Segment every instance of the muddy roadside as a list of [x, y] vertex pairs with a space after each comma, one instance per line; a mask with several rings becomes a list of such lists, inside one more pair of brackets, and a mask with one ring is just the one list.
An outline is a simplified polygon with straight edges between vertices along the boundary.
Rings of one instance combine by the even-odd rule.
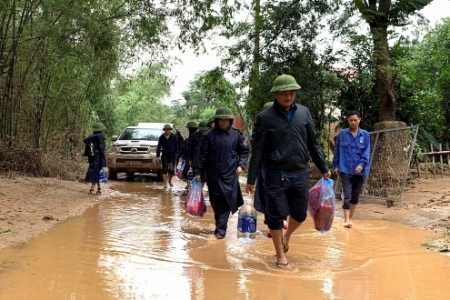
[[[104, 186], [102, 196], [88, 195], [89, 184], [76, 181], [69, 181], [52, 178], [37, 178], [8, 173], [0, 174], [0, 249], [23, 242], [48, 230], [61, 221], [73, 216], [83, 213], [85, 209], [96, 204], [103, 197], [108, 197], [109, 192], [108, 185]], [[411, 227], [426, 230], [432, 230], [440, 233], [441, 237], [434, 240], [424, 241], [423, 245], [431, 250], [443, 252], [448, 252], [450, 248], [450, 185], [448, 184], [450, 177], [434, 179], [416, 179], [408, 183], [402, 202], [388, 208], [384, 202], [371, 199], [364, 199], [358, 207], [355, 223], [360, 219], [379, 219], [404, 224]], [[337, 216], [341, 215], [341, 202], [337, 201]]]

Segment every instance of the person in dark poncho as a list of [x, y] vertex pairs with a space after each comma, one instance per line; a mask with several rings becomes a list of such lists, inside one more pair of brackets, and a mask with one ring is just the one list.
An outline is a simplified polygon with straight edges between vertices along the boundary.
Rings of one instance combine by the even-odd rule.
[[[90, 182], [91, 186], [89, 192], [91, 194], [101, 195], [101, 189], [99, 179], [101, 169], [106, 167], [105, 148], [105, 138], [102, 132], [107, 128], [101, 123], [94, 124], [92, 130], [94, 132], [83, 140], [86, 146], [85, 155], [88, 156], [88, 167], [85, 178], [85, 182]], [[96, 193], [94, 193], [96, 184], [97, 185], [97, 189]]]
[[186, 126], [188, 129], [189, 133], [188, 137], [184, 140], [184, 144], [183, 147], [180, 147], [180, 152], [179, 156], [182, 161], [184, 160], [185, 162], [185, 166], [182, 172], [183, 178], [187, 181], [186, 190], [190, 190], [190, 182], [188, 179], [188, 174], [189, 170], [192, 166], [191, 154], [190, 152], [191, 148], [190, 144], [192, 141], [192, 137], [194, 133], [198, 131], [198, 126], [196, 122], [192, 121], [189, 121]]
[[234, 214], [243, 203], [243, 198], [239, 182], [239, 177], [247, 163], [249, 149], [247, 141], [240, 131], [232, 127], [234, 116], [230, 108], [222, 107], [217, 109], [214, 117], [215, 121], [215, 127], [204, 133], [202, 140], [199, 154], [197, 167], [195, 171], [196, 177], [200, 180], [202, 173], [206, 171], [210, 203], [214, 211], [215, 227], [214, 234], [217, 239], [223, 239], [226, 235], [228, 222], [230, 214]]
[[[196, 132], [191, 136], [189, 145], [190, 147], [190, 161], [192, 161], [192, 166], [193, 170], [197, 169], [198, 167], [198, 159], [203, 138], [204, 138], [204, 133], [209, 130], [209, 128], [206, 122], [200, 122], [198, 126], [199, 127], [197, 132]], [[206, 172], [203, 172], [203, 174], [201, 174], [201, 179], [202, 185], [203, 187], [206, 181]]]

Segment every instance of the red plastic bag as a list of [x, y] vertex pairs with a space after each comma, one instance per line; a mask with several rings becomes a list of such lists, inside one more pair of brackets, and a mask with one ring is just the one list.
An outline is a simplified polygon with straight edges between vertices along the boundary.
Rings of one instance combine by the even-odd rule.
[[315, 229], [322, 232], [325, 232], [330, 230], [334, 220], [335, 204], [335, 198], [333, 184], [333, 180], [321, 178], [309, 191], [308, 204], [308, 209], [310, 214], [314, 221]]
[[186, 201], [186, 205], [185, 209], [186, 213], [192, 216], [199, 217], [203, 217], [203, 216], [206, 211], [206, 206], [203, 193], [203, 189], [200, 181], [195, 178], [194, 178], [191, 189], [189, 191], [187, 195]]

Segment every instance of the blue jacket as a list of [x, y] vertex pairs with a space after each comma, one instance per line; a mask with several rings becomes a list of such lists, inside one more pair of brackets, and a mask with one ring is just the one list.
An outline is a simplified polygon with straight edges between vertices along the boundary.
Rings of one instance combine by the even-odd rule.
[[[369, 172], [370, 146], [370, 137], [367, 131], [360, 128], [354, 138], [349, 128], [347, 128], [340, 131], [336, 142], [333, 161], [333, 166], [339, 169], [339, 172], [351, 175], [367, 176]], [[360, 165], [363, 168], [360, 174], [355, 174], [355, 168]]]

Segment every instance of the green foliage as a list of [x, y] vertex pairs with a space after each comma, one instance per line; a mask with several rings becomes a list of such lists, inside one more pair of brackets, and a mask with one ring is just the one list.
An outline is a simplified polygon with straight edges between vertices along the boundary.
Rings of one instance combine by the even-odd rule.
[[[239, 86], [243, 90], [250, 86], [249, 95], [245, 98], [246, 124], [253, 124], [256, 116], [261, 110], [265, 102], [274, 100], [270, 90], [274, 79], [283, 73], [293, 75], [302, 88], [297, 95], [297, 102], [306, 105], [310, 108], [320, 132], [326, 119], [325, 108], [332, 100], [331, 88], [328, 84], [332, 82], [331, 77], [327, 75], [329, 68], [336, 61], [332, 49], [328, 47], [325, 39], [318, 37], [319, 33], [325, 29], [324, 18], [336, 11], [337, 7], [333, 1], [274, 1], [261, 3], [259, 14], [253, 11], [255, 19], [253, 24], [246, 22], [236, 22], [233, 27], [223, 34], [228, 37], [235, 36], [238, 40], [233, 46], [224, 48], [225, 57], [224, 64], [234, 66], [231, 70], [234, 75], [244, 78]], [[321, 51], [317, 50], [319, 44], [325, 45], [325, 49]]]
[[235, 87], [224, 77], [224, 70], [219, 68], [214, 69], [197, 74], [194, 80], [190, 82], [189, 88], [182, 93], [184, 99], [184, 103], [180, 100], [174, 101], [172, 104], [172, 108], [174, 113], [174, 117], [179, 120], [200, 122], [201, 121], [206, 121], [214, 115], [216, 109], [223, 106], [228, 107], [235, 111], [235, 106], [234, 102], [238, 97]]
[[[450, 141], [450, 133], [449, 129], [450, 121], [450, 67], [448, 63], [448, 58], [450, 55], [450, 44], [449, 40], [450, 32], [450, 19], [445, 19], [443, 23], [438, 25], [420, 41], [416, 41], [408, 45], [408, 52], [402, 57], [398, 59], [398, 66], [400, 74], [400, 82], [399, 87], [400, 93], [399, 102], [401, 106], [399, 110], [403, 118], [414, 124], [420, 124], [421, 128], [430, 135], [435, 135], [441, 143]], [[421, 135], [422, 142], [426, 145], [432, 142], [429, 136]]]
[[164, 66], [161, 64], [154, 64], [140, 70], [136, 76], [128, 77], [121, 77], [117, 79], [108, 100], [103, 102], [106, 107], [110, 107], [113, 111], [113, 115], [116, 123], [111, 124], [116, 132], [130, 125], [135, 125], [140, 122], [170, 122], [170, 108], [166, 105], [161, 104], [159, 100], [169, 93], [170, 89], [170, 84], [167, 77], [163, 74]]
[[[418, 16], [420, 22], [421, 16], [417, 12], [427, 5], [433, 0], [399, 0], [394, 2], [390, 0], [378, 0], [370, 1], [355, 0], [351, 1], [343, 1], [344, 5], [344, 12], [333, 22], [331, 27], [335, 30], [335, 35], [347, 36], [347, 41], [350, 45], [356, 41], [353, 37], [356, 33], [356, 28], [360, 28], [360, 19], [364, 20], [369, 30], [367, 35], [362, 35], [363, 45], [371, 43], [373, 48], [370, 53], [370, 58], [365, 59], [372, 61], [374, 66], [372, 73], [374, 74], [378, 104], [378, 111], [379, 121], [392, 121], [396, 119], [396, 113], [397, 97], [395, 87], [397, 75], [395, 69], [391, 65], [390, 51], [388, 42], [392, 35], [393, 31], [391, 30], [393, 26], [404, 26], [412, 23], [413, 17]], [[364, 42], [366, 38], [371, 41]], [[360, 34], [357, 38], [361, 38]]]

